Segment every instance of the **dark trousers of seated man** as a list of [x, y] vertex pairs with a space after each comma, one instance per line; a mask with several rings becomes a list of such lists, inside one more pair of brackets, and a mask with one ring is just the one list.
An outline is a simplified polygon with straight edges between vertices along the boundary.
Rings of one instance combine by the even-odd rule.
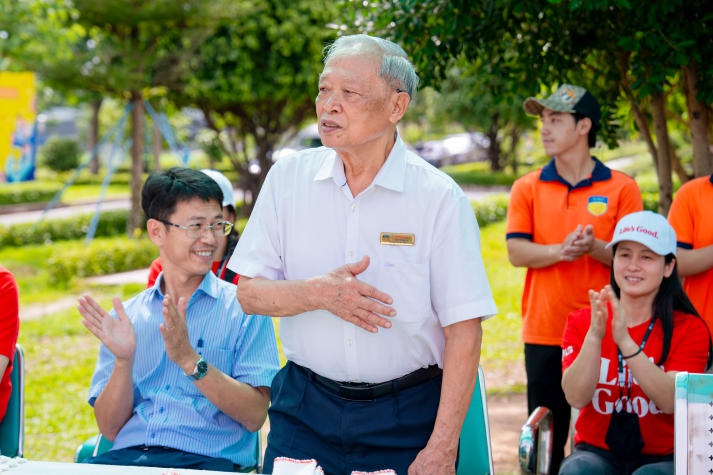
[[560, 465], [564, 457], [564, 451], [569, 435], [571, 415], [571, 407], [568, 403], [561, 386], [562, 374], [562, 347], [546, 345], [524, 344], [524, 351], [527, 385], [528, 414], [539, 406], [547, 407], [552, 412], [553, 438], [551, 463], [549, 474], [553, 475], [558, 473]]
[[263, 473], [271, 473], [274, 459], [281, 456], [301, 460], [315, 459], [327, 475], [349, 475], [354, 471], [373, 471], [392, 468], [398, 474], [406, 475], [409, 466], [426, 444], [432, 432], [440, 398], [442, 375], [417, 385], [366, 401], [351, 400], [341, 397], [316, 381], [298, 365], [288, 362], [273, 380], [271, 389], [272, 401], [268, 413], [270, 428], [264, 462]]
[[122, 449], [110, 450], [98, 456], [87, 459], [83, 463], [113, 465], [140, 466], [146, 466], [168, 468], [177, 468], [231, 472], [237, 471], [241, 468], [228, 459], [204, 456], [166, 447], [154, 446], [137, 446]]

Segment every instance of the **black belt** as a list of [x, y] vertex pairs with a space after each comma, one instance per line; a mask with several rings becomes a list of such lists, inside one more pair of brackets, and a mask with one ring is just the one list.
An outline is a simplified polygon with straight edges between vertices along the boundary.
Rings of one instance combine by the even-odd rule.
[[311, 380], [315, 381], [325, 388], [342, 398], [355, 401], [369, 401], [384, 396], [392, 394], [401, 390], [413, 387], [435, 378], [442, 374], [442, 369], [435, 365], [420, 369], [399, 378], [380, 383], [361, 383], [343, 382], [335, 381], [320, 375], [305, 367], [292, 363], [296, 367], [304, 372]]

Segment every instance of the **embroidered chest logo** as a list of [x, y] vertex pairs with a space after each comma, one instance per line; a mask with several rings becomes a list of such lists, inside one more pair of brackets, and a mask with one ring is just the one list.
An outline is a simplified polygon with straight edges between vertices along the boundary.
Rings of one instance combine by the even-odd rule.
[[608, 207], [608, 198], [605, 196], [591, 196], [588, 198], [587, 209], [591, 215], [598, 216], [603, 214], [607, 211]]

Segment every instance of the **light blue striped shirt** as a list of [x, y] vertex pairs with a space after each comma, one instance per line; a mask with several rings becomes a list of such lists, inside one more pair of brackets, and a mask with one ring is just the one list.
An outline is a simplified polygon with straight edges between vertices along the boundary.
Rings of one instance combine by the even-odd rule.
[[[154, 285], [124, 303], [127, 314], [133, 323], [137, 339], [137, 349], [133, 369], [134, 403], [133, 415], [117, 435], [113, 448], [117, 449], [139, 445], [164, 446], [212, 457], [226, 458], [242, 466], [256, 464], [254, 450], [257, 434], [248, 432], [243, 426], [220, 411], [198, 390], [192, 380], [183, 373], [182, 369], [167, 357], [159, 326], [164, 321], [162, 313], [163, 297], [160, 289], [161, 275]], [[280, 367], [273, 324], [269, 317], [245, 314], [237, 301], [235, 285], [219, 279], [211, 273], [207, 273], [201, 284], [192, 295], [187, 307], [188, 332], [191, 344], [210, 364], [237, 380], [255, 387], [269, 385]], [[114, 355], [101, 343], [97, 363], [90, 387], [88, 402], [91, 406], [107, 384], [114, 365]]]

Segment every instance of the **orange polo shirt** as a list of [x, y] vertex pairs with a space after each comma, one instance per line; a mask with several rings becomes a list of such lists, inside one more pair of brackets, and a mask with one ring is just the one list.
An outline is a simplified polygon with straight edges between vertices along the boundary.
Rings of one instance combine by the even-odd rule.
[[[590, 177], [573, 186], [560, 177], [556, 170], [554, 158], [540, 170], [528, 173], [514, 182], [511, 190], [507, 216], [506, 238], [526, 238], [538, 244], [559, 244], [579, 225], [593, 225], [594, 237], [606, 241], [610, 241], [616, 224], [624, 215], [643, 209], [641, 193], [635, 181], [624, 173], [612, 170], [594, 157], [595, 167]], [[599, 290], [610, 281], [610, 268], [586, 255], [573, 262], [561, 262], [547, 267], [527, 270], [521, 304], [522, 314], [522, 338], [525, 343], [560, 346], [568, 314], [578, 309], [589, 306], [588, 289]]]
[[[675, 196], [668, 215], [668, 219], [676, 233], [678, 247], [685, 249], [699, 249], [713, 244], [713, 210], [711, 206], [713, 199], [713, 174], [691, 180], [682, 185]], [[683, 281], [683, 286], [688, 296], [713, 334], [713, 267], [703, 272], [685, 277]]]

